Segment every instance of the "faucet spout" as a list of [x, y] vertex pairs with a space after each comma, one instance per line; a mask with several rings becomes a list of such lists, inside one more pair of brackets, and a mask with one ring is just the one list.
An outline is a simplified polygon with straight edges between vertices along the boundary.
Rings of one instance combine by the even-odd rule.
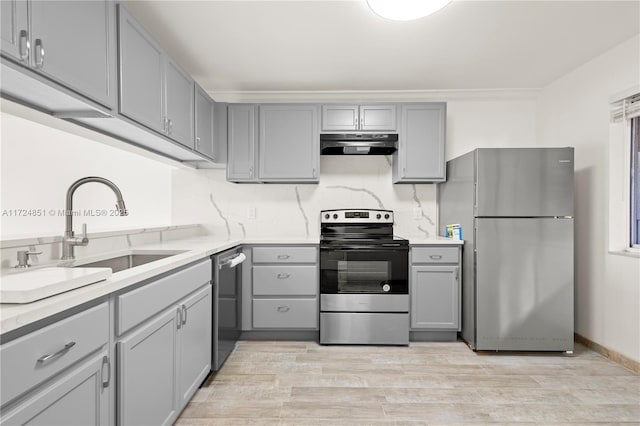
[[90, 176], [79, 179], [71, 184], [67, 191], [66, 197], [65, 214], [65, 232], [63, 240], [63, 254], [62, 259], [65, 260], [75, 259], [73, 250], [74, 246], [79, 245], [83, 246], [87, 245], [89, 240], [86, 235], [86, 227], [84, 227], [84, 234], [82, 238], [75, 238], [73, 228], [73, 197], [76, 190], [81, 186], [87, 183], [94, 182], [103, 184], [110, 188], [116, 196], [116, 207], [120, 216], [127, 216], [128, 214], [121, 191], [114, 183], [107, 179], [100, 177]]

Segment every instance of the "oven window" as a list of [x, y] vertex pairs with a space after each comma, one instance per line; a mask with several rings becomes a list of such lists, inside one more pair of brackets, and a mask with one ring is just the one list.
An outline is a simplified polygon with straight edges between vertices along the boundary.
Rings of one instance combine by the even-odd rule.
[[387, 293], [408, 294], [408, 257], [407, 252], [383, 251], [371, 251], [367, 252], [332, 250], [321, 251], [321, 292], [326, 294], [345, 293]]

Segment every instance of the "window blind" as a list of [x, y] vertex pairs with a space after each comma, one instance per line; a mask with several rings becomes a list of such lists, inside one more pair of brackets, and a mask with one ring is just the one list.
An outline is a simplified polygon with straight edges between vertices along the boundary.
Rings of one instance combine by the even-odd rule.
[[615, 123], [620, 122], [636, 117], [640, 117], [640, 93], [638, 93], [615, 102], [611, 104], [611, 122]]

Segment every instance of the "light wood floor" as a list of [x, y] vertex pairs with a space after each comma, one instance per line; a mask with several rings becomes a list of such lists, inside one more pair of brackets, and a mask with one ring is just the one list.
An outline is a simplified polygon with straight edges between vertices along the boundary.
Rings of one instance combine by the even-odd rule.
[[518, 423], [640, 423], [640, 376], [578, 344], [573, 356], [558, 354], [475, 354], [463, 343], [413, 343], [408, 347], [321, 346], [311, 342], [241, 341], [220, 371], [203, 385], [177, 421], [177, 425], [260, 424], [296, 425], [301, 424], [336, 425], [369, 424]]

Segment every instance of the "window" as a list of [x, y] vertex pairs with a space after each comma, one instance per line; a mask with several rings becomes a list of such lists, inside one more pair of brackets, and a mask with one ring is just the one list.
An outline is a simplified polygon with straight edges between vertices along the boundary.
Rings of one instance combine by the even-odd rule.
[[636, 248], [640, 248], [640, 117], [636, 117], [631, 120], [631, 143], [630, 192], [630, 246]]

